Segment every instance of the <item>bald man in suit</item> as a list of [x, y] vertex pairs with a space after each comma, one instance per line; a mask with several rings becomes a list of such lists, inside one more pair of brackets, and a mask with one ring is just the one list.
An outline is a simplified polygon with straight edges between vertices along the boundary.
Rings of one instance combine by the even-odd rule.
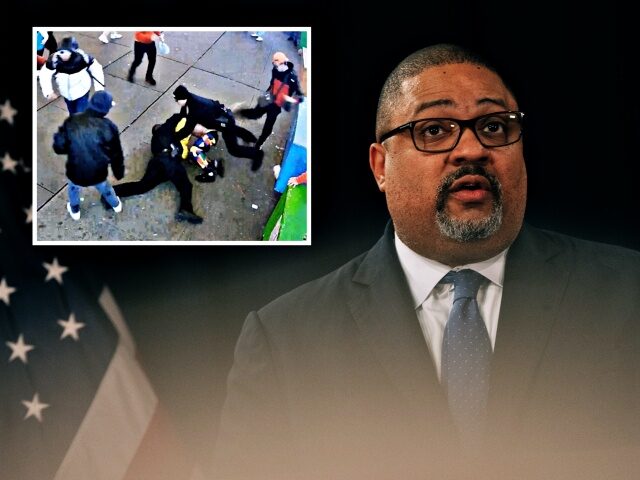
[[[523, 223], [527, 191], [527, 178], [522, 145], [522, 114], [514, 96], [493, 67], [473, 53], [453, 45], [435, 45], [418, 51], [403, 60], [387, 79], [378, 104], [376, 139], [369, 152], [371, 171], [385, 197], [392, 220], [376, 246], [332, 273], [298, 288], [248, 316], [236, 348], [216, 454], [216, 470], [222, 478], [623, 478], [638, 467], [640, 436], [640, 253], [536, 229]], [[480, 339], [487, 354], [480, 371], [473, 361], [451, 354], [452, 316], [459, 286], [448, 274], [470, 271], [480, 285], [470, 300]], [[452, 371], [463, 373], [457, 384], [474, 390], [476, 376], [486, 375], [486, 388], [463, 402], [474, 407], [470, 415], [460, 416], [452, 394]], [[459, 418], [473, 419], [473, 429]]]

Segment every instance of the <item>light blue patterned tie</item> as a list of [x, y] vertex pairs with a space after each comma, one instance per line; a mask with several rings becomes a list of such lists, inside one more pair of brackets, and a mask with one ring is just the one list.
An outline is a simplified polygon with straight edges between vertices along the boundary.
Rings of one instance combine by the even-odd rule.
[[476, 445], [482, 441], [486, 419], [486, 407], [489, 388], [490, 364], [492, 353], [491, 342], [479, 310], [476, 298], [478, 290], [486, 278], [473, 270], [465, 269], [457, 272], [451, 271], [442, 279], [440, 283], [454, 283], [454, 299], [448, 321], [445, 327], [442, 348], [442, 384], [446, 392], [451, 413], [459, 432], [462, 443], [467, 446]]

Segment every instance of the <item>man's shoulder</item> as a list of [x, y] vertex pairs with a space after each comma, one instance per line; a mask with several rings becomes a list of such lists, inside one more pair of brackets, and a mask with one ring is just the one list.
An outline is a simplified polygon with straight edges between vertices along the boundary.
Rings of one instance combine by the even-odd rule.
[[593, 270], [602, 269], [633, 272], [640, 276], [640, 252], [625, 247], [588, 240], [557, 232], [527, 226], [524, 235], [527, 236], [527, 241], [530, 249], [549, 252], [553, 255], [561, 257], [577, 268], [587, 268]]
[[99, 64], [95, 58], [81, 49], [76, 49], [74, 53], [77, 54], [78, 62], [83, 62], [87, 65], [85, 66], [90, 66], [94, 63]]
[[331, 272], [301, 285], [275, 299], [260, 309], [259, 313], [269, 316], [274, 313], [290, 309], [300, 310], [311, 309], [327, 302], [338, 303], [345, 300], [353, 277], [368, 252], [364, 252]]
[[70, 118], [75, 118], [76, 122], [91, 126], [93, 128], [99, 129], [106, 128], [115, 133], [118, 134], [119, 132], [117, 125], [110, 119], [105, 116], [90, 113], [87, 109], [85, 111], [71, 116]]
[[116, 135], [120, 134], [119, 133], [119, 130], [116, 124], [110, 119], [106, 117], [102, 117], [105, 121], [106, 125], [108, 125], [112, 132]]
[[323, 276], [303, 284], [265, 305], [257, 311], [257, 316], [261, 323], [267, 330], [285, 335], [294, 335], [298, 332], [313, 332], [323, 335], [330, 331], [336, 332], [347, 326], [355, 311], [360, 311], [363, 301], [370, 301], [370, 295], [385, 295], [385, 286], [396, 278], [401, 269], [398, 262], [393, 241], [393, 228], [388, 224], [383, 235], [371, 248], [356, 256], [338, 268]]

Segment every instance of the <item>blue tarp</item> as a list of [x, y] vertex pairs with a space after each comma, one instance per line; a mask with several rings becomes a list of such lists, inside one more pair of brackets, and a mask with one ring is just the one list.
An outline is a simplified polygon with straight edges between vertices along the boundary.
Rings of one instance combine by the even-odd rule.
[[307, 149], [303, 146], [298, 145], [294, 143], [288, 149], [281, 165], [281, 170], [274, 186], [274, 190], [282, 194], [286, 189], [288, 180], [293, 176], [297, 176], [303, 173], [307, 170]]

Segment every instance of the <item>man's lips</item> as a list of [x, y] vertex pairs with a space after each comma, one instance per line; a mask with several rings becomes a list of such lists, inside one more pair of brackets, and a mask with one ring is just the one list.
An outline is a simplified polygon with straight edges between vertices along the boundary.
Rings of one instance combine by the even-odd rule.
[[454, 182], [448, 190], [448, 195], [457, 200], [466, 203], [473, 203], [482, 202], [493, 197], [491, 185], [487, 178], [481, 175], [465, 175]]

